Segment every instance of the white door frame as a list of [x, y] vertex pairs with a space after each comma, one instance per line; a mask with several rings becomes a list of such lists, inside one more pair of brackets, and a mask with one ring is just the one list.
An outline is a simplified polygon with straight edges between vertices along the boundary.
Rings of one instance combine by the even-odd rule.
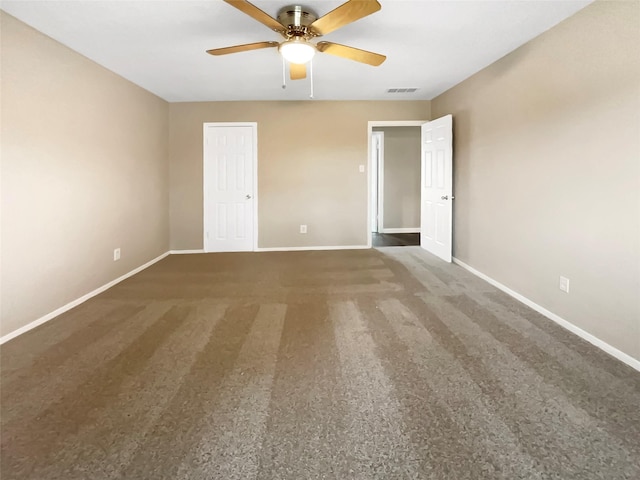
[[[370, 215], [371, 221], [375, 221], [375, 233], [379, 232], [383, 229], [384, 221], [383, 215], [384, 195], [384, 131], [376, 131], [372, 133], [372, 140], [377, 137], [377, 142], [371, 143], [371, 149], [376, 144], [378, 153], [377, 158], [372, 150], [371, 153], [370, 181], [370, 188], [371, 196], [370, 201], [374, 203], [371, 208], [371, 214], [376, 213], [376, 216]], [[374, 230], [371, 226], [372, 234]], [[374, 180], [375, 173], [375, 182]]]
[[[367, 192], [368, 196], [367, 203], [368, 207], [367, 212], [367, 227], [368, 235], [367, 244], [368, 248], [372, 247], [371, 217], [372, 213], [371, 196], [371, 184], [372, 154], [371, 150], [373, 130], [374, 127], [391, 127], [414, 126], [420, 127], [425, 123], [429, 123], [429, 120], [408, 120], [404, 121], [368, 121], [368, 128], [368, 181]], [[378, 228], [380, 231], [381, 220], [382, 216], [380, 204], [380, 195], [379, 197]], [[380, 171], [379, 173], [379, 182], [380, 180]], [[382, 174], [382, 180], [385, 178]]]
[[252, 187], [253, 209], [253, 251], [258, 250], [258, 151], [257, 122], [203, 122], [203, 147], [202, 164], [203, 186], [203, 251], [206, 247], [206, 233], [208, 229], [207, 214], [207, 195], [208, 191], [207, 178], [205, 170], [205, 163], [207, 144], [206, 132], [208, 127], [252, 127], [253, 156], [252, 160], [253, 164], [253, 183]]

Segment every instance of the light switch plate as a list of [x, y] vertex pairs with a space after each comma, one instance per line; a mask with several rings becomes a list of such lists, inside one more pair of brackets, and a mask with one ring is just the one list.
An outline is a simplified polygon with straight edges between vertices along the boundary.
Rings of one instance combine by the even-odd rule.
[[561, 276], [560, 275], [559, 285], [559, 289], [567, 293], [569, 293], [569, 287], [570, 281], [568, 278]]

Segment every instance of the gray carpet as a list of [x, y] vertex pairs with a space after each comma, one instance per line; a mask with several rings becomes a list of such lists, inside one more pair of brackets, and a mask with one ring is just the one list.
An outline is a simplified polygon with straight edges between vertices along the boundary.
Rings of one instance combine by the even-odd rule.
[[443, 263], [413, 246], [377, 250], [172, 256], [46, 324], [2, 346], [2, 441], [0, 478], [9, 479], [537, 479], [640, 479], [640, 374], [456, 266]]

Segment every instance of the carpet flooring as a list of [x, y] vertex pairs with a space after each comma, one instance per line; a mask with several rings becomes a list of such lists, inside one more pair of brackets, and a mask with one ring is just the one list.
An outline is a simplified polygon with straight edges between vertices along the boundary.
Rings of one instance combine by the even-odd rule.
[[18, 479], [454, 479], [639, 479], [640, 471], [640, 374], [566, 331], [457, 266], [445, 264], [416, 247], [391, 248], [375, 250], [174, 255], [40, 327], [7, 343], [1, 349], [1, 480]]

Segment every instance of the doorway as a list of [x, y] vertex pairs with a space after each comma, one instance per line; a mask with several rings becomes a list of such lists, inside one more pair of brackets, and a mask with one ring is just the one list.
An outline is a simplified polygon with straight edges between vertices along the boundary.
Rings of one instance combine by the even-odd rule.
[[420, 125], [426, 122], [418, 121], [394, 122], [369, 122], [370, 140], [370, 225], [371, 247], [395, 246], [414, 246], [420, 244]]
[[257, 200], [256, 196], [257, 172], [257, 123], [205, 123], [203, 127], [203, 181], [204, 213], [203, 224], [204, 236], [203, 243], [205, 252], [225, 252], [254, 251], [257, 246]]
[[[438, 119], [430, 121], [368, 121], [369, 155], [368, 246], [371, 247], [381, 243], [377, 237], [381, 233], [406, 233], [402, 228], [388, 232], [384, 219], [384, 208], [378, 212], [377, 225], [373, 218], [373, 189], [378, 187], [377, 205], [381, 204], [379, 198], [385, 196], [384, 188], [380, 188], [380, 169], [375, 169], [376, 157], [374, 149], [378, 145], [371, 140], [377, 127], [403, 127], [414, 126], [420, 129], [419, 143], [420, 161], [419, 170], [414, 173], [419, 186], [419, 243], [421, 247], [449, 263], [452, 257], [453, 190], [452, 178], [453, 174], [452, 163], [453, 146], [452, 141], [452, 115], [447, 115]], [[374, 168], [377, 172], [378, 182], [373, 184]], [[399, 244], [404, 244], [402, 239]]]
[[[420, 146], [419, 127], [376, 127], [372, 133], [371, 152], [371, 230], [373, 247], [402, 246], [416, 246], [420, 244], [419, 226], [410, 227], [398, 225], [390, 228], [385, 226], [385, 210], [388, 210], [389, 223], [402, 222], [402, 215], [398, 215], [398, 210], [402, 210], [404, 205], [397, 192], [398, 188], [405, 190], [402, 178], [398, 178], [402, 172], [402, 168], [407, 159], [403, 158], [399, 163], [397, 157], [406, 154], [406, 143], [413, 143], [412, 147], [418, 151], [414, 153], [415, 158], [409, 160], [413, 160], [415, 172], [403, 172], [409, 175], [413, 173], [418, 175], [414, 178], [419, 179], [420, 159], [419, 144]], [[420, 192], [417, 184], [412, 196], [415, 203], [412, 207], [414, 216], [418, 215], [411, 224], [419, 225]], [[417, 138], [406, 138], [397, 135], [398, 129], [416, 129]], [[390, 135], [389, 150], [389, 162], [385, 163], [385, 133]], [[390, 183], [387, 189], [385, 182]], [[384, 195], [388, 190], [390, 195]]]

